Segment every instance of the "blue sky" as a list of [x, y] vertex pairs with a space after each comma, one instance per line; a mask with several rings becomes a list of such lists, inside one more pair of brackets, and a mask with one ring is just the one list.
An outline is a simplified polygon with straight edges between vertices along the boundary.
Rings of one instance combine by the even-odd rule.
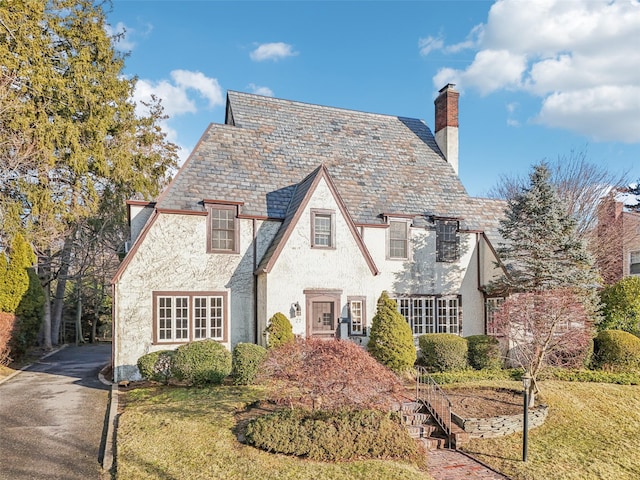
[[115, 0], [108, 18], [112, 32], [126, 32], [116, 48], [128, 52], [125, 74], [139, 77], [135, 97], [138, 102], [153, 94], [161, 97], [169, 118], [163, 125], [171, 140], [181, 147], [181, 159], [185, 159], [209, 123], [223, 123], [226, 90], [253, 92], [293, 100], [377, 113], [420, 118], [433, 128], [435, 94], [448, 82], [456, 83], [460, 95], [460, 176], [470, 195], [484, 196], [502, 175], [527, 175], [532, 164], [585, 151], [590, 162], [603, 165], [616, 174], [627, 173], [630, 181], [640, 180], [640, 2], [636, 0], [439, 1], [311, 1], [259, 2]]

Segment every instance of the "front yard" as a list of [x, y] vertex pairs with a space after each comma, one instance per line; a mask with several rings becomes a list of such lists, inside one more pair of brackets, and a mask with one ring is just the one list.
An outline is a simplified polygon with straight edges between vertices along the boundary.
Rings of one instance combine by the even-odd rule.
[[[253, 387], [183, 388], [157, 387], [134, 389], [121, 394], [123, 408], [118, 431], [118, 478], [123, 479], [265, 479], [431, 479], [428, 474], [407, 463], [383, 461], [363, 461], [334, 464], [314, 462], [278, 455], [269, 454], [238, 442], [235, 435], [236, 413], [260, 397], [260, 391]], [[545, 425], [529, 433], [529, 462], [521, 462], [522, 434], [492, 440], [475, 440], [464, 446], [465, 450], [515, 480], [528, 479], [640, 479], [640, 386], [548, 381], [543, 384], [544, 400], [550, 405], [550, 412]], [[520, 382], [496, 381], [473, 383], [518, 389]]]

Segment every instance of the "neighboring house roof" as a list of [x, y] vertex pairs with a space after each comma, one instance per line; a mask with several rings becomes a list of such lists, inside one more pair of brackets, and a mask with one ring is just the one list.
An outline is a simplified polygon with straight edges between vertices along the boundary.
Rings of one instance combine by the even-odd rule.
[[319, 165], [324, 164], [355, 224], [382, 224], [382, 212], [415, 215], [431, 215], [468, 218], [485, 211], [479, 202], [472, 202], [450, 164], [444, 159], [429, 128], [421, 120], [333, 108], [230, 91], [227, 98], [227, 124], [209, 126], [188, 160], [158, 200], [158, 209], [203, 211], [203, 198], [243, 202], [242, 215], [284, 219], [298, 184]]
[[302, 213], [322, 178], [325, 180], [351, 232], [354, 239], [373, 275], [378, 275], [379, 271], [371, 255], [358, 232], [351, 218], [324, 165], [317, 168], [298, 185], [293, 195], [283, 222], [257, 268], [256, 273], [269, 273], [274, 265], [288, 238], [295, 227]]

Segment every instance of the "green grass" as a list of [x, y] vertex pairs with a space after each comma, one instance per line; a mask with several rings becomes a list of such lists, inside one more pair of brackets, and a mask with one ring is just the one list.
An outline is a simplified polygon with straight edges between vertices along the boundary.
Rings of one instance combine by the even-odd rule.
[[[628, 480], [640, 478], [640, 387], [632, 385], [546, 381], [541, 384], [544, 403], [549, 404], [549, 415], [544, 425], [529, 432], [528, 462], [522, 462], [522, 434], [487, 440], [474, 440], [464, 447], [465, 451], [515, 480], [528, 479], [542, 480], [571, 479], [582, 480], [595, 479]], [[520, 382], [479, 382], [478, 385], [489, 385], [521, 388]]]
[[427, 473], [408, 463], [385, 461], [358, 461], [346, 463], [320, 463], [282, 455], [270, 454], [238, 442], [233, 431], [235, 424], [234, 414], [260, 397], [260, 391], [253, 387], [239, 387], [222, 386], [207, 388], [186, 388], [158, 387], [133, 390], [120, 395], [124, 402], [124, 410], [119, 420], [117, 454], [117, 478], [126, 480], [149, 479], [239, 479], [248, 480], [281, 479], [372, 480], [401, 479], [432, 479]]

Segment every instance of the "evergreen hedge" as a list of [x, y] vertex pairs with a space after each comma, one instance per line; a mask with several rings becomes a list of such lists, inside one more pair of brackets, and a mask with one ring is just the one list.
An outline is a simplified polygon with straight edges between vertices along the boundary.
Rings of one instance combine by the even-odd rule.
[[267, 348], [276, 348], [284, 344], [294, 341], [295, 337], [292, 331], [292, 326], [289, 320], [284, 314], [278, 312], [270, 318], [268, 327], [266, 328], [267, 338]]
[[606, 330], [598, 333], [594, 341], [593, 363], [594, 361], [594, 367], [614, 372], [621, 372], [636, 371], [640, 370], [640, 338], [627, 332], [620, 330]]
[[419, 344], [421, 351], [422, 360], [426, 367], [432, 370], [442, 372], [462, 370], [468, 367], [467, 359], [468, 351], [468, 347], [466, 339], [455, 334], [443, 333], [437, 333], [435, 334], [424, 334], [419, 337]]
[[234, 348], [232, 354], [232, 362], [233, 366], [232, 371], [233, 380], [236, 385], [248, 385], [253, 384], [262, 363], [266, 356], [267, 352], [265, 348], [259, 345], [247, 343], [238, 343]]
[[179, 346], [173, 358], [173, 372], [176, 378], [197, 386], [209, 384], [220, 384], [231, 373], [232, 365], [232, 357], [230, 352], [221, 344], [213, 340], [203, 340], [194, 342]]
[[16, 320], [11, 341], [11, 351], [14, 358], [18, 358], [25, 354], [28, 348], [36, 344], [38, 335], [44, 316], [44, 309], [45, 295], [39, 279], [33, 268], [29, 268], [27, 271], [29, 282], [28, 287], [16, 309]]
[[475, 335], [466, 337], [468, 348], [468, 362], [471, 367], [477, 370], [488, 369], [498, 369], [502, 367], [502, 356], [501, 356], [499, 340], [493, 336], [483, 335]]
[[388, 297], [387, 291], [383, 291], [377, 303], [377, 310], [372, 322], [369, 341], [367, 347], [369, 353], [381, 363], [397, 373], [401, 373], [413, 367], [417, 357], [417, 353], [414, 343], [412, 330], [405, 318], [398, 312], [396, 302]]
[[137, 360], [137, 365], [142, 377], [146, 379], [161, 382], [166, 384], [173, 375], [173, 358], [176, 352], [173, 350], [162, 350], [145, 354]]
[[0, 252], [0, 312], [15, 313], [21, 301], [23, 296], [27, 291], [29, 287], [29, 280], [28, 269], [34, 265], [35, 261], [35, 256], [30, 246], [21, 234], [16, 234], [13, 238], [9, 250], [9, 256], [8, 261], [3, 252]]

